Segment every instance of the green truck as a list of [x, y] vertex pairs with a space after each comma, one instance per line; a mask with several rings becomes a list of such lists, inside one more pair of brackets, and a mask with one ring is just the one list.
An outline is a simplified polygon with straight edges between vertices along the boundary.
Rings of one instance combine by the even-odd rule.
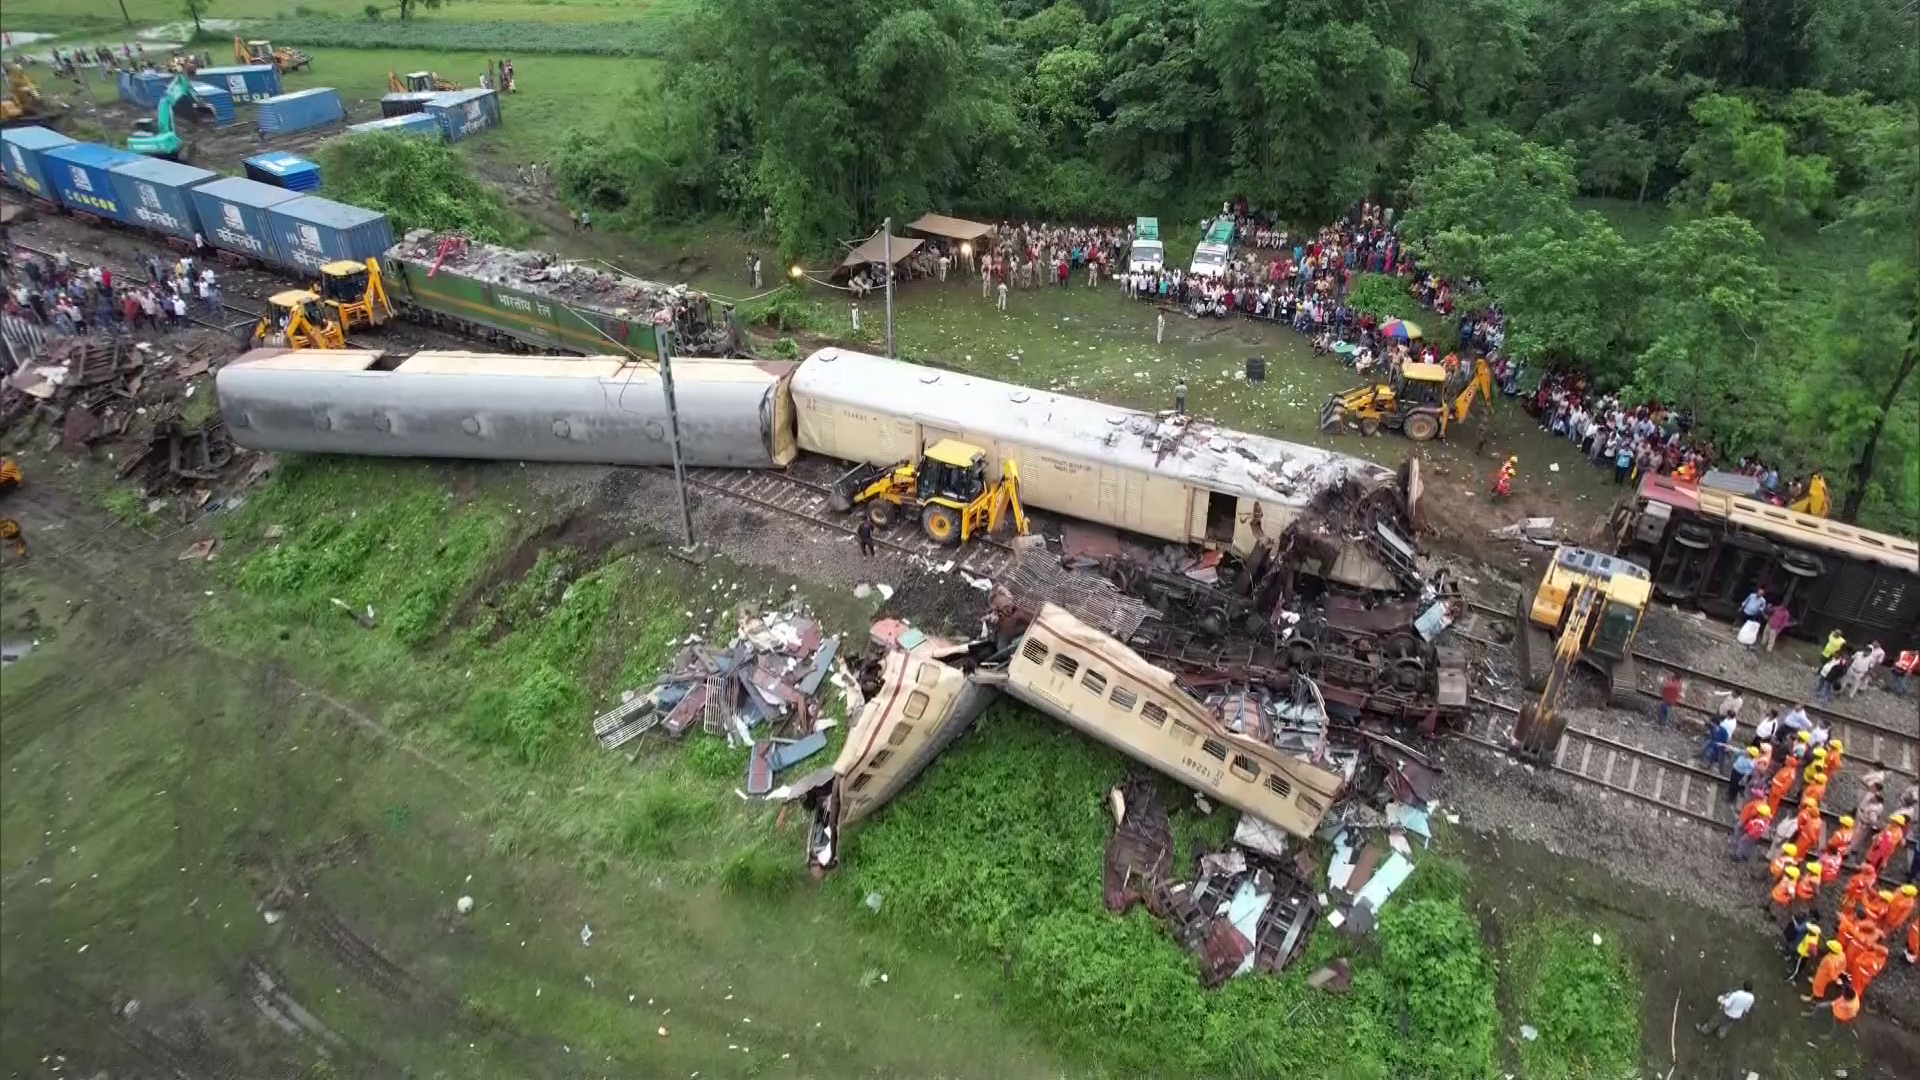
[[508, 348], [537, 352], [658, 357], [657, 325], [674, 326], [674, 356], [730, 356], [741, 341], [730, 307], [715, 304], [705, 293], [636, 278], [606, 267], [415, 230], [384, 254], [386, 288], [393, 303], [420, 321], [445, 326]]

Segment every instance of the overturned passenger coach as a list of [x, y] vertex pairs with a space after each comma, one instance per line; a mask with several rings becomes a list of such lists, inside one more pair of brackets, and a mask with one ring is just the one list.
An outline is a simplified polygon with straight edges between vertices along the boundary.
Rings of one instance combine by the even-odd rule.
[[[831, 347], [798, 363], [677, 358], [672, 362], [685, 461], [694, 466], [782, 468], [801, 451], [882, 467], [913, 459], [943, 439], [958, 439], [983, 449], [989, 475], [1015, 464], [1025, 505], [1164, 541], [1225, 546], [1244, 556], [1261, 544], [1287, 549], [1301, 570], [1352, 587], [1387, 590], [1403, 587], [1412, 561], [1411, 522], [1417, 520], [1418, 482], [1359, 458], [1224, 428], [1186, 414], [1151, 413]], [[425, 351], [395, 364], [370, 351], [258, 351], [219, 372], [221, 410], [236, 441], [259, 450], [649, 465], [670, 464], [664, 391], [654, 362], [613, 357], [558, 358]]]
[[[216, 385], [222, 414], [233, 439], [255, 450], [639, 465], [671, 465], [667, 412], [658, 365], [607, 358], [574, 359], [426, 351], [388, 367], [379, 352], [363, 350], [257, 350], [217, 373]], [[790, 398], [785, 387], [795, 364], [775, 361], [679, 360], [673, 367], [682, 454], [690, 466], [781, 468], [795, 457]]]

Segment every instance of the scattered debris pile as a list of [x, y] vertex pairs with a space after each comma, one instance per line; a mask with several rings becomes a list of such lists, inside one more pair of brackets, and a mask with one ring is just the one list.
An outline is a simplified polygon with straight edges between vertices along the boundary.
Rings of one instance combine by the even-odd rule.
[[401, 242], [402, 256], [429, 268], [435, 274], [452, 272], [466, 278], [548, 299], [575, 310], [599, 316], [604, 328], [637, 322], [674, 324], [676, 353], [693, 356], [737, 355], [742, 340], [729, 305], [716, 306], [709, 295], [687, 287], [639, 279], [615, 268], [565, 260], [556, 254], [508, 248], [424, 229], [410, 230]]
[[779, 774], [825, 749], [828, 731], [836, 722], [821, 711], [822, 688], [830, 682], [854, 698], [858, 686], [839, 653], [840, 638], [823, 635], [821, 625], [796, 600], [780, 610], [764, 614], [751, 605], [742, 605], [736, 616], [736, 635], [725, 648], [690, 638], [649, 692], [628, 691], [619, 705], [593, 720], [593, 732], [605, 748], [614, 749], [657, 727], [676, 740], [696, 726], [751, 749], [744, 791], [753, 796], [768, 796]]
[[[1211, 988], [1243, 973], [1282, 971], [1299, 956], [1320, 918], [1356, 937], [1371, 931], [1384, 904], [1414, 870], [1410, 836], [1431, 841], [1430, 817], [1440, 776], [1427, 755], [1389, 736], [1366, 732], [1330, 740], [1326, 754], [1348, 781], [1318, 836], [1334, 844], [1335, 857], [1319, 890], [1320, 868], [1312, 853], [1280, 828], [1249, 814], [1240, 815], [1230, 844], [1217, 851], [1195, 850], [1185, 876], [1176, 871], [1177, 856], [1169, 814], [1157, 779], [1136, 773], [1108, 794], [1116, 825], [1105, 850], [1102, 897], [1108, 910], [1119, 915], [1142, 903], [1198, 959], [1201, 985]], [[1315, 983], [1334, 992], [1345, 991], [1341, 968]], [[1203, 795], [1195, 795], [1202, 812], [1213, 812]]]

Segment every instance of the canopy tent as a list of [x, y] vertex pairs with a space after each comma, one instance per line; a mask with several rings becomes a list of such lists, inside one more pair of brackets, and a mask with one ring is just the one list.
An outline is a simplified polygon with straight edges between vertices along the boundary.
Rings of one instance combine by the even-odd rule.
[[[848, 253], [840, 266], [845, 270], [864, 264], [879, 264], [887, 261], [887, 242], [882, 232], [878, 231]], [[925, 242], [921, 239], [896, 236], [891, 241], [892, 262], [899, 263]]]
[[907, 226], [908, 230], [962, 242], [977, 241], [995, 232], [994, 226], [937, 214], [928, 213]]

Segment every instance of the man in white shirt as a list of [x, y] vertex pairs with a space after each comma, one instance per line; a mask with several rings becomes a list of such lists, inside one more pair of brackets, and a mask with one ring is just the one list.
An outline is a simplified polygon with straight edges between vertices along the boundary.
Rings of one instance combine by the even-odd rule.
[[1719, 1015], [1715, 1020], [1695, 1025], [1700, 1034], [1711, 1034], [1718, 1038], [1725, 1038], [1732, 1026], [1747, 1015], [1755, 1002], [1755, 996], [1752, 991], [1752, 982], [1748, 980], [1738, 989], [1720, 995], [1717, 1000]]

